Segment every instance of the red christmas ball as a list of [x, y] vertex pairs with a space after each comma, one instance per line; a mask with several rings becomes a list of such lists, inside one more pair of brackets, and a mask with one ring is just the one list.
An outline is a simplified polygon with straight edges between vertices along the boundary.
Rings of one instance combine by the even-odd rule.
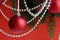
[[51, 13], [55, 14], [60, 12], [60, 0], [52, 0], [51, 5], [49, 11]]
[[22, 17], [16, 16], [16, 15], [12, 17], [9, 21], [9, 28], [16, 32], [19, 32], [25, 29], [26, 24], [26, 20]]
[[60, 12], [60, 0], [56, 0], [56, 4]]

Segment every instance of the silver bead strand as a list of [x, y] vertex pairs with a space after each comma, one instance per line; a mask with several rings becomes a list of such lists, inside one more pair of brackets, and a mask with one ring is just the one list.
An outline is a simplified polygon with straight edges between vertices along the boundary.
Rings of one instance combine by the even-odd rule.
[[1, 10], [0, 8], [0, 11], [4, 18], [8, 21], [9, 21], [9, 19]]
[[[0, 10], [0, 11], [3, 17], [8, 21], [9, 21], [9, 18], [3, 13], [1, 9]], [[28, 24], [36, 18], [37, 17], [33, 18], [26, 23]]]
[[[6, 0], [2, 3], [5, 7], [6, 7], [13, 10], [18, 11], [16, 8], [12, 8], [12, 7], [6, 4], [4, 4], [8, 1]], [[41, 6], [40, 5], [43, 5], [44, 2], [39, 5], [30, 9], [28, 10], [33, 10]], [[28, 11], [25, 9], [22, 9], [18, 10], [23, 12], [24, 11]]]
[[44, 6], [43, 5], [41, 10], [39, 10], [39, 12], [35, 14], [30, 11], [27, 5], [25, 0], [24, 1], [24, 3], [28, 13], [32, 15], [31, 16], [35, 17], [39, 15], [39, 13], [40, 15], [46, 5], [48, 0], [45, 1]]

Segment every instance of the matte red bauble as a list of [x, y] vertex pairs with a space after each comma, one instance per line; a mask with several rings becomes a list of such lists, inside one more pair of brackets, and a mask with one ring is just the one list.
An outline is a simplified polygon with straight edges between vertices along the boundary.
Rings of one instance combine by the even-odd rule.
[[9, 22], [9, 28], [16, 32], [19, 32], [25, 29], [26, 25], [26, 20], [22, 17], [16, 16], [16, 15], [12, 17]]
[[51, 5], [49, 11], [50, 12], [54, 14], [59, 13], [60, 11], [60, 0], [52, 0]]

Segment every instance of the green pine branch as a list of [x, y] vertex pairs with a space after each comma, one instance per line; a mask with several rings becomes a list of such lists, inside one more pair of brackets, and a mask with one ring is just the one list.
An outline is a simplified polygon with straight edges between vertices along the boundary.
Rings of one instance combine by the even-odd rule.
[[[12, 6], [14, 8], [16, 8], [15, 3], [14, 5], [15, 1], [16, 0], [11, 0]], [[14, 13], [15, 15], [16, 13], [16, 11], [12, 10]]]
[[60, 17], [60, 13], [57, 13], [56, 15], [59, 19]]
[[49, 26], [49, 30], [50, 38], [53, 38], [55, 28], [53, 27], [55, 26], [54, 15], [52, 14], [50, 18]]

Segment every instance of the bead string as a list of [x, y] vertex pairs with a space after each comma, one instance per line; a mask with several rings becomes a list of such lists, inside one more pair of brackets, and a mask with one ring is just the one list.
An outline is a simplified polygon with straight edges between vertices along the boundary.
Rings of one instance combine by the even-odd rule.
[[3, 13], [1, 9], [0, 10], [0, 11], [3, 17], [8, 21], [9, 21], [9, 18]]
[[[3, 13], [1, 9], [0, 10], [1, 12], [5, 18], [5, 20], [6, 18], [8, 22], [9, 20], [9, 18]], [[28, 24], [36, 18], [37, 16], [33, 18], [26, 23]], [[8, 0], [5, 0], [3, 4], [6, 4], [4, 3]]]
[[[5, 15], [1, 9], [0, 10], [0, 11], [3, 17], [8, 21], [9, 21], [9, 18]], [[35, 16], [34, 18], [33, 18], [26, 23], [28, 24], [36, 18]]]
[[[8, 19], [7, 16], [3, 13], [1, 9], [0, 10], [3, 15], [7, 20], [8, 21], [9, 21], [9, 17]], [[28, 24], [36, 18], [37, 16], [33, 18], [26, 23]], [[7, 0], [6, 0], [2, 3], [5, 4]]]
[[[45, 4], [42, 8], [37, 14], [32, 14], [34, 13], [30, 12], [31, 9], [27, 10], [29, 9], [26, 10], [30, 13], [28, 14], [31, 14], [31, 16], [35, 17], [39, 15], [42, 11], [46, 5], [45, 3], [47, 2], [43, 3], [45, 2], [41, 3], [41, 5]], [[11, 8], [18, 11], [18, 9], [13, 8], [5, 4], [7, 1], [8, 0], [5, 0], [3, 3], [4, 7], [5, 5], [6, 7], [11, 9]], [[32, 9], [33, 10], [41, 6], [39, 5], [33, 8]], [[25, 4], [27, 5], [25, 0], [24, 3]], [[28, 8], [27, 6], [26, 8]]]
[[[6, 4], [4, 4], [8, 1], [6, 0], [2, 3], [5, 7], [6, 7], [13, 10], [17, 11], [17, 9], [16, 8], [12, 8], [12, 7]], [[28, 10], [33, 10], [40, 7], [42, 5], [43, 5], [44, 2], [39, 5]], [[28, 11], [25, 9], [22, 9], [18, 10], [23, 12], [24, 11]]]
[[60, 40], [60, 35], [59, 33], [58, 40]]
[[0, 28], [0, 32], [6, 35], [6, 36], [13, 37], [22, 37], [32, 32], [37, 26], [41, 21], [45, 14], [47, 10], [48, 9], [49, 9], [51, 2], [51, 0], [47, 3], [49, 4], [47, 5], [45, 10], [44, 10], [43, 14], [40, 18], [36, 24], [32, 29], [25, 33], [20, 35], [15, 35], [9, 34], [4, 31], [1, 29]]
[[35, 17], [39, 15], [39, 13], [40, 15], [46, 5], [48, 0], [46, 0], [44, 4], [41, 9], [42, 10], [38, 10], [40, 11], [35, 14], [31, 12], [32, 11], [28, 9], [30, 8], [27, 6], [26, 0], [24, 0], [24, 4], [26, 8], [28, 13], [32, 15], [31, 16]]
[[[5, 20], [6, 18], [8, 22], [9, 20], [9, 18], [3, 13], [1, 9], [0, 10], [2, 14], [4, 18], [5, 16]], [[28, 24], [36, 18], [37, 16], [33, 18], [26, 23]], [[6, 2], [5, 0], [4, 4]]]

